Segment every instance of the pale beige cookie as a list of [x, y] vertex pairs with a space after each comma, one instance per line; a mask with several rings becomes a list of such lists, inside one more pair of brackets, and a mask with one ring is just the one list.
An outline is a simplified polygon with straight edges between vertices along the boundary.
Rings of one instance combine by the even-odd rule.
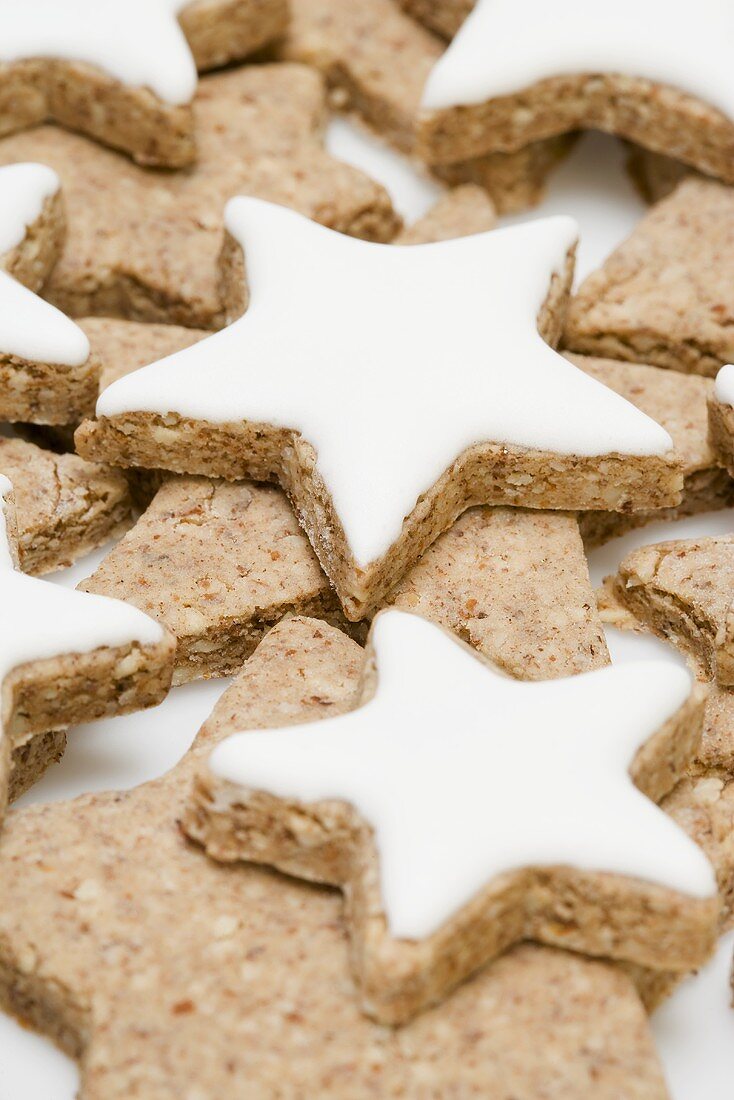
[[587, 278], [570, 304], [564, 337], [564, 344], [571, 350], [660, 366], [713, 377], [722, 364], [734, 358], [733, 311], [729, 289], [734, 275], [734, 189], [714, 181], [694, 177], [684, 180], [670, 196], [652, 208], [631, 235], [596, 272]]
[[[159, 93], [151, 86], [156, 77], [156, 66], [146, 54], [135, 67], [142, 79], [128, 81], [103, 65], [102, 55], [116, 52], [111, 43], [99, 51], [100, 61], [95, 63], [93, 45], [89, 55], [75, 57], [73, 40], [70, 55], [40, 56], [41, 44], [45, 42], [43, 4], [26, 0], [27, 36], [16, 59], [0, 63], [1, 133], [6, 134], [51, 120], [127, 152], [140, 163], [175, 168], [191, 164], [196, 158], [198, 137], [190, 99]], [[146, 22], [144, 8], [129, 10], [129, 21], [140, 20], [139, 34], [143, 45], [155, 34], [162, 53], [160, 68], [171, 66], [171, 55], [176, 55], [175, 67], [186, 74], [187, 49], [177, 38], [176, 15], [191, 51], [187, 62], [204, 71], [248, 56], [284, 31], [287, 21], [287, 0], [192, 0], [187, 4], [184, 0], [162, 19], [151, 4], [151, 23]], [[79, 19], [79, 38], [87, 27], [87, 43], [94, 41], [96, 14], [92, 5], [86, 12], [72, 9], [63, 17], [72, 23]], [[114, 12], [100, 7], [100, 20], [106, 19], [96, 33], [115, 38]], [[125, 59], [130, 45], [124, 40], [118, 48]], [[39, 42], [39, 54], [34, 54], [34, 32]]]
[[720, 776], [702, 775], [683, 780], [663, 802], [663, 807], [673, 818], [705, 851], [716, 871], [719, 889], [723, 903], [720, 918], [721, 932], [733, 927], [734, 921], [734, 781]]
[[46, 125], [0, 140], [0, 163], [36, 159], [55, 168], [63, 181], [68, 220], [67, 242], [44, 294], [72, 317], [98, 314], [206, 328], [219, 327], [224, 319], [219, 295], [217, 260], [222, 242], [222, 215], [225, 202], [235, 194], [252, 194], [292, 206], [335, 229], [370, 239], [390, 240], [400, 226], [385, 190], [360, 172], [328, 156], [321, 141], [327, 111], [323, 82], [317, 73], [298, 65], [252, 66], [202, 79], [194, 106], [199, 137], [197, 165], [182, 173], [140, 168], [126, 158], [77, 135]]
[[661, 520], [670, 520], [727, 507], [734, 503], [734, 481], [718, 464], [708, 437], [708, 403], [713, 393], [713, 382], [696, 376], [683, 376], [650, 366], [569, 354], [568, 359], [620, 394], [665, 427], [673, 439], [676, 452], [683, 460], [684, 487], [681, 501], [676, 507], [624, 515], [607, 512], [587, 512], [578, 517], [586, 547], [597, 546], [634, 528]]
[[602, 666], [609, 661], [606, 643], [589, 580], [588, 568], [576, 520], [566, 514], [502, 508], [478, 508], [469, 510], [433, 544], [392, 593], [388, 602], [448, 627], [510, 675], [527, 681], [567, 676]]
[[403, 9], [430, 29], [448, 39], [451, 39], [474, 6], [475, 0], [399, 0]]
[[518, 947], [465, 985], [443, 1005], [396, 1032], [376, 1026], [360, 1013], [352, 988], [337, 894], [250, 867], [223, 868], [182, 839], [177, 823], [185, 809], [193, 774], [217, 742], [241, 726], [314, 719], [348, 703], [355, 686], [362, 650], [342, 634], [314, 621], [292, 619], [273, 630], [220, 702], [189, 753], [171, 774], [136, 790], [29, 808], [11, 815], [0, 843], [0, 993], [4, 1004], [56, 1040], [81, 1062], [81, 1095], [90, 1100], [139, 1095], [148, 1100], [198, 1095], [226, 1100], [281, 1095], [333, 1098], [437, 1095], [512, 1095], [519, 1100], [620, 1100], [666, 1100], [668, 1095], [642, 1007], [630, 979], [606, 964], [548, 948]]
[[631, 552], [619, 565], [617, 574], [606, 578], [600, 600], [600, 610], [605, 621], [618, 625], [620, 608], [648, 630], [670, 642], [694, 660], [701, 675], [725, 687], [734, 686], [734, 614], [732, 584], [734, 569], [734, 536], [721, 536], [692, 540], [679, 540], [650, 545]]
[[[356, 111], [365, 121], [405, 153], [415, 153], [417, 115], [423, 84], [446, 45], [403, 13], [394, 0], [291, 0], [291, 21], [281, 49], [282, 57], [311, 64], [323, 71], [332, 90], [332, 101], [338, 108]], [[570, 148], [573, 139], [566, 136], [546, 142], [535, 143], [509, 156], [501, 154], [442, 165], [436, 172], [449, 184], [475, 183], [488, 191], [500, 213], [513, 212], [539, 203], [549, 174]]]
[[132, 501], [126, 477], [119, 470], [86, 461], [74, 454], [57, 454], [20, 439], [0, 437], [0, 472], [13, 482], [17, 515], [19, 564], [23, 571], [37, 575], [64, 567], [114, 537], [122, 534], [130, 524]]

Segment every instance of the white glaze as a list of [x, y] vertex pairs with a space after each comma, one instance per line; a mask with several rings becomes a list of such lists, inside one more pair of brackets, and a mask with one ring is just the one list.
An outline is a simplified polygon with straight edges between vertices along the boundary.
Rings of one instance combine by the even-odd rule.
[[164, 631], [159, 624], [137, 608], [115, 599], [71, 590], [25, 575], [14, 568], [8, 541], [5, 513], [7, 497], [12, 487], [8, 479], [0, 473], [0, 685], [10, 671], [28, 662], [76, 653], [88, 653], [100, 647], [115, 647], [137, 642], [144, 646], [162, 641]]
[[193, 56], [176, 16], [191, 0], [0, 0], [0, 61], [10, 62], [33, 58], [45, 58], [84, 62], [95, 66], [128, 86], [147, 86], [163, 101], [172, 105], [184, 104], [192, 100], [196, 87], [197, 74]]
[[477, 103], [518, 92], [549, 77], [587, 73], [615, 73], [649, 79], [655, 83], [672, 86], [713, 106], [734, 120], [734, 81], [731, 70], [731, 53], [734, 40], [734, 7], [729, 0], [701, 0], [693, 8], [677, 0], [617, 0], [607, 4], [592, 0], [562, 0], [554, 5], [545, 0], [479, 0], [454, 39], [430, 73], [423, 92], [422, 108], [436, 110]]
[[214, 775], [242, 787], [304, 802], [335, 798], [353, 805], [374, 830], [379, 859], [382, 900], [392, 936], [416, 940], [431, 934], [498, 875], [517, 868], [562, 865], [629, 876], [701, 898], [716, 894], [715, 876], [704, 854], [673, 820], [635, 787], [627, 771], [638, 748], [678, 710], [690, 693], [691, 679], [683, 669], [659, 661], [624, 664], [561, 680], [523, 683], [501, 676], [428, 621], [394, 610], [382, 613], [372, 626], [379, 686], [371, 702], [349, 714], [297, 727], [234, 734], [216, 747], [208, 763]]
[[[89, 358], [89, 341], [83, 331], [55, 307], [41, 299], [4, 272], [0, 270], [0, 354], [13, 355], [30, 361], [80, 367]], [[0, 257], [23, 242], [27, 228], [40, 217], [45, 201], [58, 192], [60, 184], [57, 174], [43, 164], [21, 163], [0, 168]]]
[[734, 365], [728, 364], [719, 369], [715, 382], [715, 395], [718, 401], [729, 406], [734, 406]]
[[537, 332], [537, 317], [554, 273], [560, 271], [577, 234], [574, 221], [560, 216], [438, 244], [393, 248], [356, 240], [323, 227], [290, 210], [252, 198], [236, 198], [226, 208], [227, 229], [244, 248], [251, 299], [246, 314], [225, 330], [111, 384], [98, 399], [97, 414], [108, 417], [132, 411], [176, 414], [217, 423], [250, 419], [297, 430], [317, 449], [318, 463], [357, 562], [362, 566], [383, 555], [400, 535], [403, 519], [462, 451], [476, 442], [499, 442], [580, 455], [626, 454], [659, 455], [673, 448], [669, 434], [635, 407], [575, 367], [546, 345]]

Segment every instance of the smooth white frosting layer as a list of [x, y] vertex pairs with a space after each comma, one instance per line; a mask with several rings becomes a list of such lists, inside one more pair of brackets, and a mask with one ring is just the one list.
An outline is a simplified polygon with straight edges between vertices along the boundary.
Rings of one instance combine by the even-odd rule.
[[[5, 271], [0, 271], [0, 354], [13, 355], [32, 361], [78, 367], [87, 361], [90, 353], [89, 342], [84, 332], [61, 312], [13, 279]], [[45, 201], [59, 191], [60, 183], [57, 174], [45, 165], [32, 163], [20, 163], [0, 168], [0, 256], [21, 244], [30, 225], [40, 217]]]
[[522, 684], [498, 674], [428, 621], [394, 610], [379, 615], [372, 630], [379, 676], [376, 695], [365, 706], [348, 714], [304, 726], [242, 733], [229, 737], [215, 749], [208, 763], [214, 775], [239, 786], [305, 802], [336, 798], [354, 806], [374, 830], [379, 859], [382, 899], [392, 935], [417, 940], [434, 932], [495, 877], [513, 869], [562, 865], [629, 876], [700, 898], [716, 895], [715, 875], [704, 853], [665, 813], [634, 786], [628, 771], [637, 749], [679, 709], [692, 689], [690, 675], [678, 666], [648, 661], [611, 667], [566, 679]]
[[734, 41], [734, 6], [730, 0], [701, 0], [694, 8], [677, 0], [614, 0], [609, 5], [589, 0], [562, 0], [554, 5], [545, 0], [479, 0], [454, 39], [430, 73], [422, 96], [422, 108], [436, 110], [476, 103], [521, 91], [543, 79], [569, 74], [614, 73], [645, 78], [659, 84], [672, 86], [709, 104], [734, 120], [734, 81], [731, 74], [731, 54]]
[[111, 76], [132, 87], [144, 86], [152, 90], [161, 100], [172, 105], [185, 104], [191, 100], [196, 90], [197, 74], [193, 56], [177, 19], [178, 14], [191, 0], [0, 0], [0, 61], [9, 62], [33, 58], [45, 58], [84, 62], [98, 67]]
[[734, 406], [734, 365], [728, 364], [719, 369], [715, 382], [715, 395], [718, 401], [724, 404]]
[[28, 662], [76, 653], [88, 653], [100, 647], [116, 647], [133, 643], [156, 644], [164, 637], [160, 624], [136, 608], [116, 599], [74, 591], [25, 575], [14, 568], [8, 541], [5, 516], [6, 498], [12, 489], [9, 480], [0, 473], [0, 685], [10, 671]]
[[585, 456], [610, 454], [661, 455], [673, 448], [669, 434], [634, 406], [575, 367], [543, 342], [536, 321], [554, 273], [560, 271], [576, 238], [576, 225], [570, 218], [554, 217], [458, 240], [408, 247], [392, 247], [360, 241], [325, 228], [290, 210], [251, 198], [236, 198], [226, 208], [226, 228], [245, 249], [250, 305], [240, 320], [195, 345], [126, 376], [103, 391], [96, 412], [104, 418], [135, 411], [177, 414], [216, 423], [251, 420], [297, 430], [317, 449], [319, 469], [329, 489], [355, 558], [362, 566], [384, 554], [400, 534], [403, 519], [462, 451], [479, 442], [498, 442]]

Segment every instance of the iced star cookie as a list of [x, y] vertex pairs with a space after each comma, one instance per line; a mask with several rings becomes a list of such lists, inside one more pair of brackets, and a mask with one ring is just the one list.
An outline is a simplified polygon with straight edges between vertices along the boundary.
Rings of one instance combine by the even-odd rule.
[[19, 163], [0, 169], [0, 420], [63, 423], [80, 419], [93, 404], [96, 391], [96, 372], [86, 337], [74, 323], [34, 293], [43, 283], [54, 262], [63, 237], [64, 225], [58, 178], [50, 168], [40, 164]]
[[[683, 477], [668, 434], [640, 411], [572, 366], [549, 347], [556, 334], [569, 281], [576, 228], [571, 219], [557, 218], [434, 244], [392, 249], [355, 241], [278, 206], [240, 197], [227, 205], [226, 222], [230, 237], [224, 256], [225, 295], [235, 322], [212, 337], [114, 383], [99, 398], [96, 421], [83, 424], [76, 434], [77, 450], [87, 458], [229, 478], [279, 479], [290, 495], [300, 519], [351, 620], [368, 614], [428, 546], [466, 507], [479, 503], [509, 503], [544, 508], [600, 508], [626, 511], [677, 503]], [[345, 416], [343, 392], [348, 375], [361, 386]], [[315, 324], [328, 301], [329, 324]], [[287, 308], [290, 325], [273, 324]], [[309, 278], [304, 282], [302, 264], [308, 255]], [[420, 363], [419, 378], [407, 365]]]
[[0, 140], [0, 164], [35, 158], [54, 167], [63, 182], [69, 228], [62, 254], [43, 293], [71, 316], [103, 315], [205, 328], [218, 328], [224, 320], [218, 285], [218, 259], [223, 237], [222, 214], [226, 201], [236, 194], [252, 194], [291, 206], [340, 231], [371, 239], [391, 240], [400, 226], [386, 191], [362, 173], [326, 154], [322, 139], [326, 111], [324, 87], [319, 74], [299, 65], [251, 66], [201, 79], [194, 106], [200, 149], [196, 165], [183, 173], [141, 168], [128, 159], [85, 138], [53, 126], [41, 126]]
[[[287, 33], [279, 47], [279, 56], [313, 65], [324, 73], [332, 92], [332, 104], [340, 110], [352, 110], [401, 151], [410, 155], [415, 154], [417, 117], [422, 87], [431, 69], [445, 49], [445, 44], [402, 13], [394, 0], [290, 0], [291, 17]], [[450, 184], [472, 182], [486, 189], [500, 212], [518, 211], [540, 202], [547, 177], [571, 147], [573, 138], [565, 136], [529, 145], [516, 153], [485, 156], [437, 167], [434, 173]]]
[[214, 68], [249, 55], [282, 32], [287, 22], [286, 0], [130, 0], [101, 3], [97, 0], [22, 0], [2, 0], [0, 7], [0, 132], [7, 134], [51, 119], [127, 152], [142, 163], [176, 168], [194, 162], [197, 147], [192, 102], [197, 86], [197, 69]]
[[20, 568], [25, 572], [37, 575], [64, 567], [114, 537], [122, 534], [131, 523], [132, 500], [127, 479], [121, 471], [87, 461], [74, 454], [56, 454], [21, 439], [0, 436], [0, 473], [12, 481], [17, 515], [17, 551]]
[[[660, 796], [671, 788], [670, 753], [678, 759], [678, 775], [699, 739], [703, 697], [683, 670], [651, 662], [615, 667], [548, 683], [522, 684], [501, 675], [441, 629], [416, 616], [390, 610], [375, 619], [361, 680], [349, 713], [301, 728], [236, 733], [214, 749], [198, 789], [199, 812], [189, 826], [194, 836], [229, 839], [239, 855], [309, 880], [343, 887], [353, 969], [365, 1011], [387, 1025], [406, 1022], [519, 939], [534, 939], [592, 954], [611, 955], [654, 968], [684, 970], [701, 962], [710, 949], [719, 908], [712, 870], [702, 853], [634, 784]], [[508, 779], [520, 744], [527, 763], [521, 799]], [[590, 736], [588, 711], [598, 716]]]
[[686, 376], [645, 365], [569, 354], [568, 358], [578, 366], [634, 404], [668, 431], [673, 439], [676, 452], [683, 461], [684, 488], [680, 503], [676, 507], [628, 514], [588, 512], [579, 517], [582, 533], [587, 547], [597, 546], [634, 528], [653, 522], [671, 520], [734, 505], [734, 481], [717, 463], [715, 454], [708, 437], [708, 403], [713, 393], [713, 382], [697, 376]]
[[683, 181], [670, 196], [651, 208], [627, 241], [617, 248], [598, 271], [587, 277], [570, 303], [564, 336], [565, 346], [575, 351], [652, 364], [681, 371], [711, 376], [734, 356], [734, 345], [730, 285], [734, 275], [734, 189], [694, 176]]
[[605, 621], [615, 622], [619, 608], [628, 612], [650, 631], [667, 640], [694, 659], [700, 675], [725, 687], [734, 686], [734, 613], [732, 593], [732, 573], [734, 569], [734, 536], [722, 536], [698, 539], [664, 542], [634, 550], [621, 562], [616, 575], [606, 578], [600, 604]]
[[511, 0], [479, 0], [426, 80], [421, 101], [419, 148], [429, 162], [441, 164], [497, 152], [512, 152], [534, 141], [586, 128], [602, 129], [682, 160], [714, 176], [734, 183], [734, 92], [730, 76], [729, 44], [734, 34], [734, 11], [720, 0], [705, 0], [694, 23], [687, 8], [661, 0], [617, 0], [611, 13], [582, 0], [566, 0], [558, 10], [540, 1], [518, 6]]
[[12, 815], [0, 840], [0, 999], [80, 1060], [83, 1096], [200, 1095], [236, 1100], [244, 1083], [255, 1096], [302, 1095], [343, 1100], [346, 1086], [351, 1095], [420, 1095], [429, 1079], [436, 1094], [499, 1095], [510, 1088], [518, 1100], [588, 1100], [666, 1100], [668, 1096], [641, 1002], [628, 977], [609, 965], [550, 948], [517, 947], [466, 984], [442, 1005], [395, 1032], [377, 1026], [361, 1014], [351, 986], [339, 895], [250, 866], [222, 867], [183, 839], [178, 826], [191, 791], [192, 777], [216, 744], [239, 727], [313, 719], [349, 708], [363, 660], [361, 648], [338, 631], [314, 620], [290, 619], [270, 632], [200, 732], [190, 752], [171, 773], [136, 790], [30, 807]]
[[0, 475], [0, 602], [4, 610], [0, 635], [0, 678], [2, 689], [2, 711], [0, 715], [0, 771], [4, 775], [0, 803], [4, 809], [12, 750], [39, 733], [107, 715], [122, 713], [159, 703], [170, 686], [175, 642], [165, 630], [143, 613], [120, 602], [73, 592], [21, 574], [15, 567], [11, 550], [17, 529], [14, 515], [10, 515], [11, 482]]
[[709, 430], [710, 440], [718, 462], [731, 473], [734, 468], [734, 365], [726, 364], [717, 374], [714, 390], [709, 402]]

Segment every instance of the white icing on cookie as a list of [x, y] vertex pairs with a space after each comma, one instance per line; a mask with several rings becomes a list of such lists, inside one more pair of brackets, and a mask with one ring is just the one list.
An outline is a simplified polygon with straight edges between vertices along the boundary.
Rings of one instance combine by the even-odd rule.
[[196, 89], [197, 75], [195, 61], [176, 16], [191, 0], [0, 0], [0, 61], [11, 62], [34, 58], [57, 59], [89, 63], [131, 87], [148, 87], [163, 101], [174, 106], [191, 101]]
[[394, 610], [379, 615], [373, 627], [378, 683], [375, 696], [364, 706], [348, 714], [303, 726], [235, 734], [214, 749], [209, 765], [214, 775], [242, 787], [308, 803], [331, 798], [352, 804], [373, 828], [379, 857], [382, 900], [392, 935], [416, 940], [431, 934], [498, 875], [518, 868], [566, 865], [585, 871], [603, 871], [648, 881], [698, 898], [716, 895], [716, 878], [703, 852], [665, 813], [635, 787], [627, 771], [638, 748], [676, 712], [690, 694], [691, 679], [683, 669], [661, 662], [628, 663], [561, 680], [521, 683], [502, 676], [428, 621]]
[[0, 474], [0, 685], [10, 671], [28, 662], [76, 653], [88, 653], [100, 647], [117, 647], [136, 642], [146, 646], [160, 642], [164, 635], [163, 628], [147, 615], [131, 605], [111, 598], [74, 591], [25, 575], [14, 568], [8, 541], [6, 522], [6, 498], [13, 488], [7, 478]]
[[383, 555], [400, 535], [403, 519], [462, 451], [479, 442], [498, 442], [579, 455], [627, 454], [662, 455], [673, 447], [670, 436], [650, 418], [553, 351], [539, 336], [536, 322], [553, 274], [560, 271], [576, 238], [575, 222], [562, 216], [437, 244], [393, 247], [363, 242], [329, 230], [286, 208], [249, 198], [236, 198], [226, 208], [227, 229], [245, 250], [250, 302], [247, 312], [227, 329], [111, 384], [98, 399], [97, 414], [108, 417], [131, 411], [173, 412], [207, 422], [258, 421], [297, 430], [316, 448], [319, 467], [357, 562], [362, 566]]
[[586, 0], [562, 0], [554, 5], [545, 0], [479, 0], [448, 48], [431, 71], [423, 93], [422, 108], [434, 110], [479, 103], [497, 97], [514, 94], [548, 77], [589, 73], [613, 73], [639, 77], [673, 87], [719, 109], [734, 121], [734, 83], [731, 72], [731, 52], [734, 39], [734, 6], [730, 0], [702, 0], [693, 7], [678, 0], [615, 0], [608, 4]]
[[[57, 309], [34, 294], [4, 272], [0, 270], [0, 354], [13, 355], [32, 361], [78, 367], [87, 361], [90, 351], [89, 342], [83, 331]], [[28, 227], [40, 217], [45, 201], [59, 191], [60, 183], [57, 174], [45, 165], [30, 163], [21, 163], [0, 168], [0, 256], [21, 245]]]
[[717, 375], [715, 382], [715, 395], [718, 401], [727, 405], [734, 406], [734, 365], [728, 364], [721, 368]]

